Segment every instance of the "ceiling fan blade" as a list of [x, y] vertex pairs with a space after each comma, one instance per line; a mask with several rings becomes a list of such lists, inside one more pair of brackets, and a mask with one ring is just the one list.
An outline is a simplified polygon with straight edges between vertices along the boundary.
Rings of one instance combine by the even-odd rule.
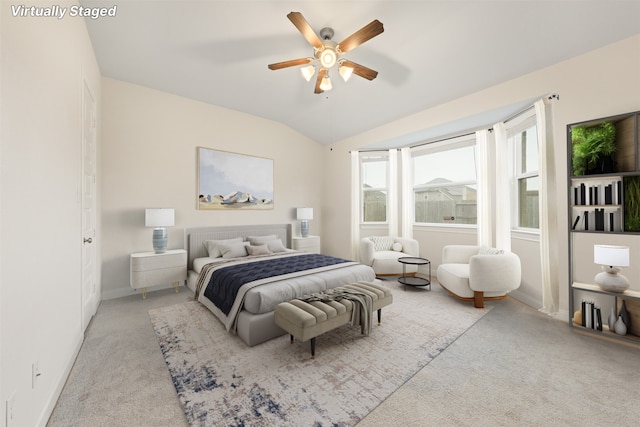
[[315, 94], [319, 94], [324, 92], [320, 87], [323, 78], [328, 74], [328, 70], [324, 68], [321, 68], [317, 76], [314, 92]]
[[368, 80], [372, 80], [376, 78], [378, 74], [378, 72], [374, 70], [364, 66], [348, 60], [343, 60], [340, 65], [353, 68], [353, 73]]
[[383, 25], [379, 20], [375, 20], [365, 26], [348, 37], [338, 44], [338, 48], [343, 54], [353, 49], [363, 43], [380, 34], [384, 31]]
[[303, 65], [310, 63], [314, 59], [310, 58], [300, 58], [298, 59], [290, 60], [277, 63], [270, 64], [269, 63], [268, 68], [272, 70], [278, 70], [284, 68]]
[[290, 12], [287, 16], [294, 25], [302, 34], [305, 38], [313, 47], [317, 49], [321, 48], [323, 44], [321, 40], [300, 12]]

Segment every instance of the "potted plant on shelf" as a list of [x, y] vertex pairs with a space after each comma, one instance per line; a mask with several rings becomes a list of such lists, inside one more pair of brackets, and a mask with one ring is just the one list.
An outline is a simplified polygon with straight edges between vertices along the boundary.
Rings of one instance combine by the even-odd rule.
[[594, 126], [578, 126], [571, 129], [573, 175], [576, 176], [594, 174], [614, 173], [615, 165], [611, 156], [617, 149], [615, 142], [616, 132], [613, 122], [607, 121]]

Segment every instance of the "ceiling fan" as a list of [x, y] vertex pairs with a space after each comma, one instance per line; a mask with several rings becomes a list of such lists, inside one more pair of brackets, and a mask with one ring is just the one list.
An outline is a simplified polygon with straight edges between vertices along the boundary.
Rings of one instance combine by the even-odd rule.
[[332, 85], [329, 76], [329, 70], [338, 65], [339, 73], [346, 82], [353, 73], [368, 80], [374, 80], [379, 72], [341, 57], [342, 55], [378, 35], [384, 31], [383, 24], [376, 19], [349, 36], [339, 43], [335, 43], [332, 39], [334, 33], [333, 29], [326, 27], [320, 30], [320, 35], [318, 36], [300, 12], [290, 12], [287, 17], [314, 48], [314, 57], [301, 58], [270, 64], [267, 68], [274, 70], [302, 65], [301, 72], [308, 82], [316, 71], [316, 63], [319, 68], [317, 75], [314, 93], [319, 94], [332, 89]]

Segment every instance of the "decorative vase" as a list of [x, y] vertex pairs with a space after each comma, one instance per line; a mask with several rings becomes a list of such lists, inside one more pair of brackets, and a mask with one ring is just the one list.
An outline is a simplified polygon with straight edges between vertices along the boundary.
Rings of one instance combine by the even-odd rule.
[[617, 319], [616, 316], [614, 307], [611, 307], [610, 316], [609, 314], [608, 322], [609, 330], [612, 332], [616, 331], [615, 330], [615, 324]]
[[627, 328], [623, 321], [622, 316], [619, 316], [617, 321], [615, 323], [615, 332], [619, 335], [626, 335], [627, 331]]
[[575, 325], [583, 326], [582, 323], [582, 310], [580, 309], [575, 312], [573, 317], [573, 321]]
[[631, 317], [629, 312], [626, 306], [625, 300], [623, 298], [620, 309], [619, 314], [621, 316], [624, 323], [628, 331], [631, 327]]

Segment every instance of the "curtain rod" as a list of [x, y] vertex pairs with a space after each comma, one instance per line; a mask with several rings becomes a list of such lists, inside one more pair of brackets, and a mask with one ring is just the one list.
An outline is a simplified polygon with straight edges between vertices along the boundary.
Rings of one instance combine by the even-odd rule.
[[[355, 151], [359, 153], [376, 152], [387, 152], [394, 149], [394, 148], [380, 148], [382, 149], [375, 149], [355, 150], [349, 150], [349, 153], [353, 153], [351, 152]], [[399, 151], [402, 149], [400, 148], [395, 148], [395, 149], [395, 150]]]
[[[456, 138], [468, 136], [475, 134], [475, 131], [464, 134], [457, 135], [445, 138], [432, 141], [424, 142], [414, 145], [407, 146], [410, 148], [414, 148], [434, 143], [445, 141]], [[510, 116], [502, 121], [506, 123], [514, 119], [520, 115], [534, 108], [533, 104], [526, 108]], [[382, 152], [392, 150], [393, 148], [388, 149], [376, 149], [358, 150], [354, 150], [361, 153], [372, 152]], [[556, 93], [553, 93], [541, 98], [545, 98], [551, 100], [560, 100], [560, 95]], [[487, 131], [492, 132], [494, 128], [490, 127]], [[401, 148], [396, 148], [397, 151], [401, 150]], [[352, 149], [348, 152], [351, 153]]]
[[[533, 104], [528, 107], [518, 112], [503, 120], [504, 124], [514, 119], [524, 113], [536, 107]], [[557, 99], [558, 100], [560, 99], [559, 94], [554, 93], [547, 96], [546, 95], [546, 99], [551, 100]]]
[[470, 136], [475, 134], [475, 130], [474, 132], [471, 132], [463, 134], [456, 135], [436, 140], [425, 142], [420, 143], [415, 145], [409, 146], [409, 148], [413, 148], [420, 147], [426, 145], [432, 144], [449, 140], [463, 137]]
[[[414, 145], [407, 146], [409, 148], [414, 148], [429, 144], [436, 143], [462, 137], [469, 136], [475, 134], [475, 132], [469, 132], [469, 133], [457, 135], [453, 136], [432, 141], [424, 142]], [[383, 148], [379, 149], [354, 150], [360, 153], [375, 152], [387, 152], [394, 149], [392, 148], [386, 149]], [[395, 148], [398, 152], [402, 148]], [[348, 152], [350, 153], [353, 151], [351, 150]]]

